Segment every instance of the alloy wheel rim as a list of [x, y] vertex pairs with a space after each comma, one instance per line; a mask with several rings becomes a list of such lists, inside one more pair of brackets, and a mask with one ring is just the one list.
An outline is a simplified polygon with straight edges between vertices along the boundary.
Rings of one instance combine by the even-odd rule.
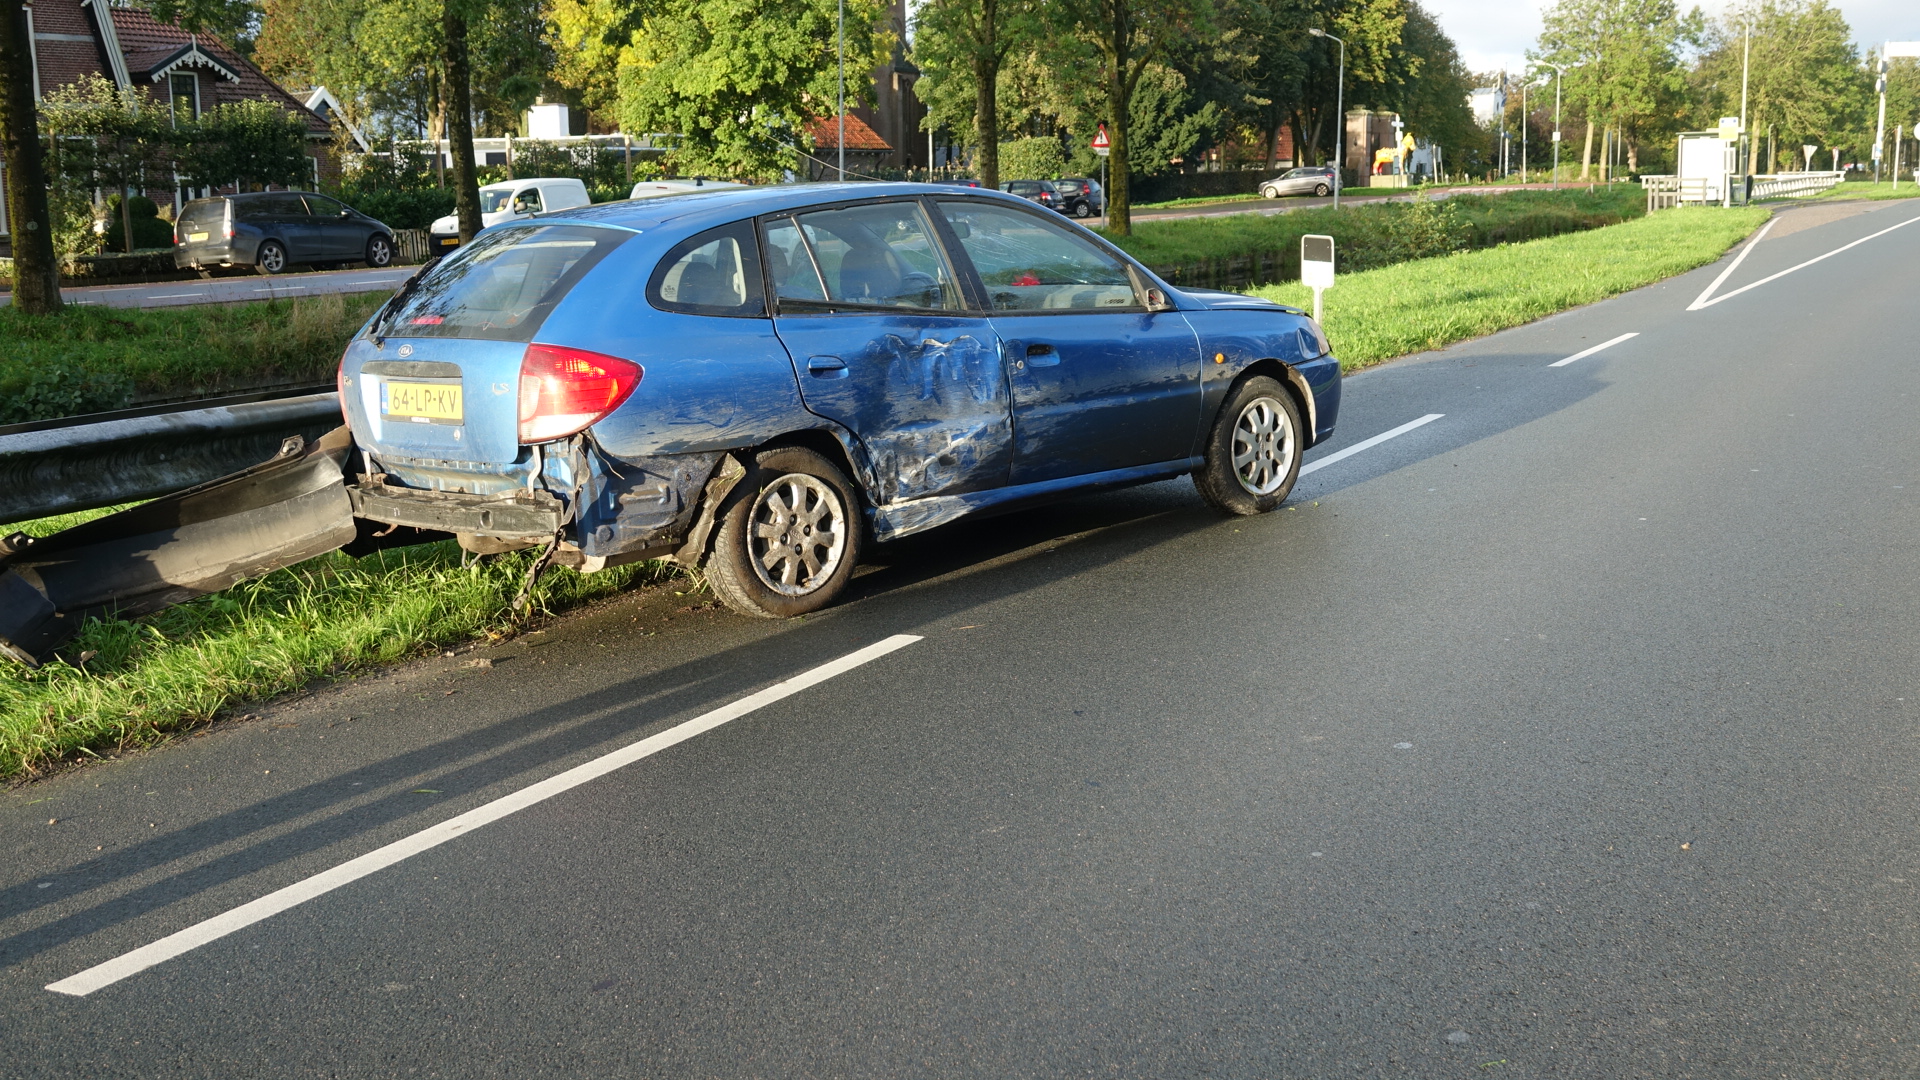
[[1232, 437], [1232, 463], [1236, 478], [1244, 490], [1256, 496], [1267, 496], [1280, 488], [1290, 474], [1296, 451], [1294, 433], [1280, 402], [1268, 395], [1251, 400], [1242, 410], [1235, 424]]
[[819, 478], [794, 472], [780, 477], [760, 492], [749, 516], [749, 558], [763, 585], [785, 596], [805, 596], [823, 587], [839, 568], [846, 548], [846, 522], [840, 494]]
[[278, 271], [282, 266], [284, 262], [279, 249], [275, 247], [269, 247], [263, 254], [261, 260], [262, 266], [270, 271]]

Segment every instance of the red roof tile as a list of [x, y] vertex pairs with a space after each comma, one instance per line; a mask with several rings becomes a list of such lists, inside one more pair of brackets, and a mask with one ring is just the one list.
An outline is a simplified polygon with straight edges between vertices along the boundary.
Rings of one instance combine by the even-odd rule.
[[[890, 153], [894, 148], [856, 115], [849, 113], [846, 117], [846, 150]], [[808, 133], [812, 136], [816, 150], [836, 150], [840, 147], [838, 117], [813, 118], [807, 122]]]
[[252, 99], [268, 100], [298, 115], [312, 135], [323, 136], [332, 133], [329, 125], [229, 48], [214, 34], [193, 35], [177, 27], [161, 23], [149, 13], [139, 9], [115, 7], [111, 9], [116, 31], [131, 77], [139, 82], [143, 69], [134, 58], [159, 59], [196, 39], [201, 50], [241, 77], [238, 85], [220, 77], [214, 80], [213, 102], [203, 99], [203, 107]]

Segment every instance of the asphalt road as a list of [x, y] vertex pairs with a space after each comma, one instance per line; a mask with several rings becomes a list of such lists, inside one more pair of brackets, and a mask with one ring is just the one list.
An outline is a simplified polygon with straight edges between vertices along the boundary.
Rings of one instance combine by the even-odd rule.
[[[1736, 290], [1920, 214], [1909, 204], [1807, 208], [1779, 221], [1700, 309], [1687, 310], [1728, 264], [1350, 380], [1339, 433], [1309, 464], [1426, 415], [1441, 417], [1307, 475], [1287, 509], [1253, 521], [1212, 517], [1182, 481], [951, 528], [882, 549], [845, 606], [802, 622], [754, 623], [664, 592], [626, 597], [522, 639], [327, 689], [176, 745], [10, 791], [0, 823], [0, 1072], [11, 1077], [1891, 1077], [1920, 1075], [1920, 438], [1919, 222], [1740, 293]], [[428, 848], [423, 831], [700, 717], [727, 722], [530, 804]], [[206, 942], [78, 996], [43, 989], [185, 930]], [[312, 898], [220, 937], [205, 922], [291, 886]], [[390, 844], [417, 853], [327, 891], [324, 874]], [[898, 635], [919, 638], [857, 665], [821, 666]]]
[[[380, 269], [361, 267], [339, 270], [265, 276], [247, 273], [222, 275], [216, 278], [142, 284], [74, 287], [61, 290], [65, 303], [123, 308], [156, 308], [212, 303], [233, 303], [308, 296], [332, 293], [352, 293], [394, 289], [420, 269], [416, 266], [396, 266]], [[0, 307], [11, 303], [10, 293], [0, 293]]]

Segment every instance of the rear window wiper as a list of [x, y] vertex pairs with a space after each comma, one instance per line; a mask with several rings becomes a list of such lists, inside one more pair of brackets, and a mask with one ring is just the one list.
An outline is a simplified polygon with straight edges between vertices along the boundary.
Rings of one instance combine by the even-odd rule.
[[413, 293], [427, 274], [441, 262], [444, 256], [436, 255], [421, 266], [420, 270], [410, 277], [396, 293], [376, 313], [372, 324], [374, 328], [369, 337], [377, 347], [383, 346], [386, 335], [386, 322], [404, 303]]

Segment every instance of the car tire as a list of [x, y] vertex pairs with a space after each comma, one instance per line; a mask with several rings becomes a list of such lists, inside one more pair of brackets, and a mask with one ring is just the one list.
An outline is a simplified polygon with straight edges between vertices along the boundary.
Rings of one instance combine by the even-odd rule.
[[821, 454], [798, 446], [761, 451], [719, 512], [720, 521], [705, 572], [716, 596], [728, 607], [745, 615], [774, 619], [802, 616], [830, 605], [844, 589], [858, 560], [862, 530], [857, 494], [845, 475]]
[[1076, 204], [1073, 209], [1073, 216], [1080, 219], [1085, 219], [1093, 216], [1093, 209], [1090, 203], [1085, 201], [1081, 201]]
[[1325, 183], [1319, 183], [1314, 189], [1314, 195], [1322, 197], [1327, 196], [1330, 192], [1330, 186]]
[[285, 272], [288, 267], [288, 259], [286, 249], [276, 241], [268, 240], [261, 243], [256, 254], [255, 267], [258, 272], [265, 275], [275, 275]]
[[1277, 190], [1273, 186], [1263, 186], [1259, 189], [1261, 195], [1266, 198], [1279, 198]]
[[1208, 504], [1225, 515], [1250, 516], [1273, 511], [1285, 501], [1298, 477], [1304, 443], [1299, 410], [1290, 392], [1270, 376], [1254, 376], [1235, 385], [1215, 420], [1209, 436], [1203, 465], [1192, 473], [1196, 488]]
[[382, 234], [376, 234], [368, 239], [365, 255], [365, 262], [369, 268], [384, 268], [391, 264], [393, 257], [393, 247], [391, 239]]

